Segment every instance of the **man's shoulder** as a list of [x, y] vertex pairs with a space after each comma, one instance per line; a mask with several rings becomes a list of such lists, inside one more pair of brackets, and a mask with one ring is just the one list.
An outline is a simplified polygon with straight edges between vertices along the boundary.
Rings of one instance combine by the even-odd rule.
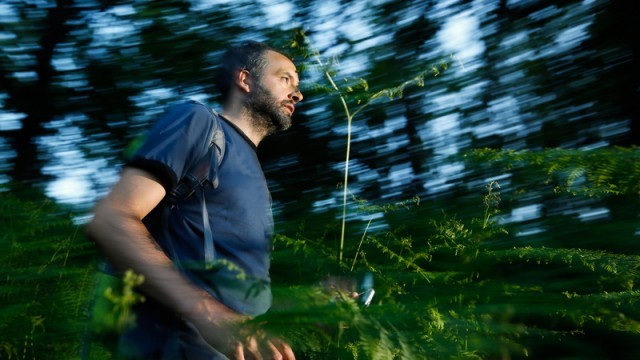
[[217, 112], [213, 109], [207, 105], [201, 102], [194, 100], [188, 99], [190, 100], [182, 100], [173, 104], [169, 106], [169, 109], [178, 109], [182, 111], [187, 111], [191, 112], [198, 113], [209, 116], [217, 117]]
[[224, 150], [224, 132], [220, 115], [213, 109], [209, 106], [201, 102], [189, 99], [180, 101], [169, 105], [164, 114], [160, 119], [159, 124], [161, 128], [164, 122], [165, 128], [180, 127], [188, 128], [188, 136], [186, 140], [194, 140], [202, 138], [206, 138], [208, 146], [216, 145], [223, 154]]
[[128, 151], [131, 155], [126, 165], [146, 170], [160, 179], [168, 192], [172, 190], [184, 176], [189, 173], [205, 159], [224, 154], [224, 135], [217, 116], [213, 110], [203, 103], [192, 100], [181, 100], [167, 106], [164, 112], [148, 132]]

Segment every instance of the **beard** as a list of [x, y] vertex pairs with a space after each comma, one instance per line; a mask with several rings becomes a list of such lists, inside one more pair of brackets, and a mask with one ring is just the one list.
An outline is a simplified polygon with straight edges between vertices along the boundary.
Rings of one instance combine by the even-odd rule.
[[268, 136], [269, 135], [279, 131], [283, 131], [289, 128], [292, 124], [291, 115], [285, 110], [284, 105], [292, 102], [289, 101], [279, 101], [266, 89], [260, 83], [255, 87], [255, 91], [251, 93], [247, 101], [247, 108], [250, 113], [253, 120], [253, 125], [258, 129], [264, 130]]

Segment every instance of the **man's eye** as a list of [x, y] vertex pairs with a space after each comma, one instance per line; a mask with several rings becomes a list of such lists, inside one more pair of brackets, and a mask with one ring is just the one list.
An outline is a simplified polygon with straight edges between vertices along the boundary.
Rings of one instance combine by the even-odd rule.
[[290, 81], [289, 77], [282, 77], [281, 80], [282, 78], [284, 82], [288, 84]]

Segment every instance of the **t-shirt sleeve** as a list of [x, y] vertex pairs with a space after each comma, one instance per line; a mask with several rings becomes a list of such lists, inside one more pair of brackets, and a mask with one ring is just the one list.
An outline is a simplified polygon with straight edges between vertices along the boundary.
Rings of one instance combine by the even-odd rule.
[[213, 124], [213, 116], [210, 111], [205, 105], [193, 102], [189, 102], [172, 106], [160, 116], [155, 125], [150, 129], [145, 141], [133, 158], [126, 166], [135, 167], [146, 171], [157, 177], [167, 191], [171, 191], [190, 168], [207, 154], [210, 140], [207, 138]]

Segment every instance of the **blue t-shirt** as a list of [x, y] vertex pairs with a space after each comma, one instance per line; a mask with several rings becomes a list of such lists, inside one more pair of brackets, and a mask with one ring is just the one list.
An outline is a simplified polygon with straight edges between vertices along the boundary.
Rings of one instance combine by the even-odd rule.
[[218, 120], [206, 106], [195, 102], [188, 102], [173, 106], [163, 114], [149, 133], [145, 142], [128, 165], [142, 169], [156, 176], [168, 192], [172, 189], [191, 167], [207, 155], [213, 121], [220, 121], [225, 137], [225, 152], [218, 169], [218, 184], [217, 188], [205, 187], [205, 196], [209, 222], [214, 241], [217, 266], [207, 271], [204, 267], [204, 238], [201, 200], [198, 194], [179, 201], [171, 208], [167, 224], [157, 224], [164, 206], [171, 206], [164, 201], [145, 219], [145, 223], [158, 243], [185, 274], [224, 304], [243, 314], [256, 315], [266, 312], [271, 303], [269, 264], [273, 227], [270, 194], [257, 155], [255, 146], [237, 127], [220, 116]]

